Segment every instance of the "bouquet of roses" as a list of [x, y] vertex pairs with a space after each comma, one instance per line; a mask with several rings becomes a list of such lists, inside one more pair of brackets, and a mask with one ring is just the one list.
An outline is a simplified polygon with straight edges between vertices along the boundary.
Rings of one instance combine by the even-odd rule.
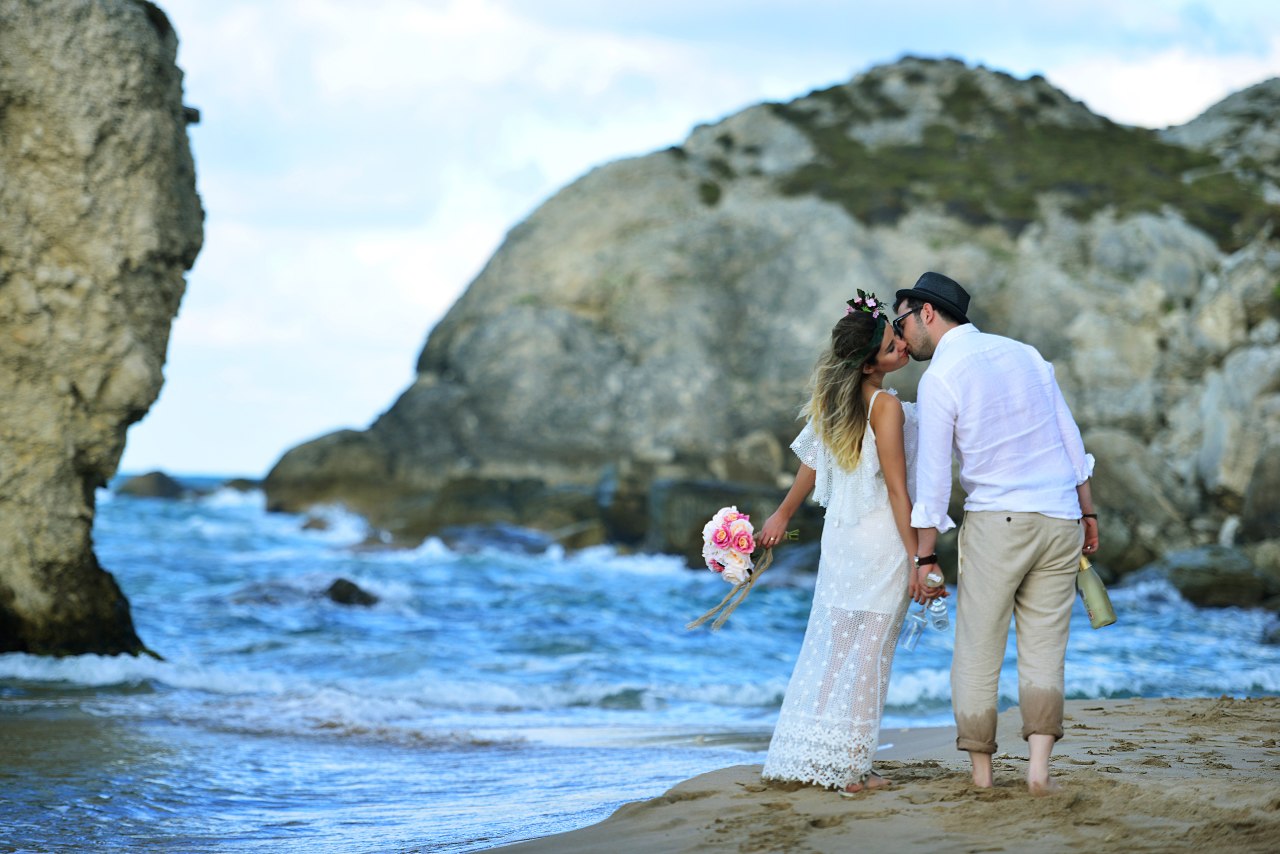
[[[704, 527], [702, 555], [709, 569], [721, 575], [733, 588], [720, 604], [686, 626], [687, 629], [694, 629], [713, 617], [712, 630], [718, 630], [736, 607], [744, 601], [755, 581], [772, 564], [772, 549], [766, 549], [758, 565], [750, 558], [756, 547], [754, 529], [748, 516], [738, 511], [735, 506], [721, 508]], [[793, 540], [798, 532], [788, 531], [785, 538]]]
[[749, 579], [754, 565], [750, 556], [755, 550], [754, 530], [749, 517], [739, 512], [736, 507], [724, 507], [703, 528], [703, 557], [709, 569], [722, 575], [725, 581], [737, 585]]

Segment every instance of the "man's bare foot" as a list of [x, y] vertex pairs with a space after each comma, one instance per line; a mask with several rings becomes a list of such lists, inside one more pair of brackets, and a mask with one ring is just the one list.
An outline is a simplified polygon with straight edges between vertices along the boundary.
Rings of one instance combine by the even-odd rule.
[[1028, 779], [1028, 789], [1031, 794], [1035, 796], [1047, 796], [1056, 794], [1062, 791], [1062, 786], [1057, 782], [1051, 778], [1046, 778], [1042, 780], [1034, 780]]
[[993, 775], [993, 770], [991, 754], [969, 751], [972, 768], [972, 781], [975, 787], [982, 788], [992, 788], [994, 784]]

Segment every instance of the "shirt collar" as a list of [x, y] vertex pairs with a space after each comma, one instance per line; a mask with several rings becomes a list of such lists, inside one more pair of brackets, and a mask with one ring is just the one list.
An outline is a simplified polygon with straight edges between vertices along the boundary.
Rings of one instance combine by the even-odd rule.
[[944, 352], [944, 348], [948, 347], [952, 341], [969, 334], [978, 332], [977, 328], [971, 323], [968, 323], [953, 327], [943, 334], [935, 347], [934, 357], [936, 357]]

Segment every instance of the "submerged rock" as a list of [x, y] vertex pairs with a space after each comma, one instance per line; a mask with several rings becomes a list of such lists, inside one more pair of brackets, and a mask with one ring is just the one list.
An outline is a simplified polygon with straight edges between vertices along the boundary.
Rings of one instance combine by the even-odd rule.
[[1135, 582], [1156, 578], [1168, 581], [1189, 602], [1200, 607], [1273, 607], [1274, 597], [1280, 593], [1280, 587], [1275, 580], [1258, 571], [1245, 553], [1238, 549], [1214, 545], [1172, 552], [1130, 576]]
[[325, 590], [325, 597], [336, 603], [346, 605], [369, 606], [376, 604], [379, 600], [377, 596], [366, 591], [350, 580], [343, 578], [338, 578]]
[[147, 497], [173, 499], [180, 498], [187, 493], [187, 489], [174, 479], [161, 471], [155, 471], [131, 478], [124, 482], [117, 490], [118, 494], [140, 497]]
[[136, 653], [144, 649], [131, 620], [128, 602], [91, 550], [95, 492], [115, 474], [129, 425], [143, 417], [160, 391], [169, 331], [202, 239], [202, 216], [185, 125], [191, 116], [182, 103], [182, 76], [175, 63], [177, 39], [163, 12], [151, 3], [127, 0], [0, 0], [0, 316], [0, 552], [0, 650], [45, 654]]

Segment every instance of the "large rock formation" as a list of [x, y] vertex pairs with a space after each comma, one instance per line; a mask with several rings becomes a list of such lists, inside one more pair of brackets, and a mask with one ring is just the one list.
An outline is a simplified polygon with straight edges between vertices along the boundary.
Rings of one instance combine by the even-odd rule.
[[164, 14], [151, 3], [119, 0], [0, 0], [0, 321], [5, 333], [0, 338], [0, 650], [58, 654], [140, 652], [127, 603], [111, 575], [98, 566], [91, 543], [95, 491], [116, 471], [128, 426], [144, 415], [159, 393], [169, 331], [202, 238], [202, 212], [196, 192], [176, 52], [177, 39]]
[[[971, 288], [978, 327], [1028, 340], [1051, 359], [1099, 464], [1095, 488], [1103, 518], [1104, 564], [1129, 570], [1171, 549], [1205, 545], [1236, 532], [1260, 541], [1273, 536], [1276, 471], [1274, 435], [1280, 435], [1279, 243], [1270, 234], [1280, 210], [1266, 194], [1277, 177], [1275, 110], [1255, 109], [1280, 95], [1277, 79], [1248, 91], [1249, 110], [1225, 104], [1181, 129], [1157, 132], [1115, 125], [1035, 76], [1027, 81], [953, 61], [906, 59], [786, 104], [763, 104], [694, 131], [681, 147], [600, 167], [562, 190], [517, 227], [425, 343], [415, 383], [367, 430], [335, 433], [288, 451], [265, 481], [271, 505], [282, 510], [340, 500], [407, 540], [461, 521], [508, 521], [573, 532], [578, 542], [603, 539], [668, 548], [708, 519], [718, 500], [763, 488], [756, 512], [775, 501], [810, 368], [849, 295], [859, 287], [887, 296], [928, 268], [945, 271]], [[689, 516], [688, 530], [670, 536], [652, 510], [676, 506]], [[921, 366], [912, 366], [896, 382], [910, 398]]]

